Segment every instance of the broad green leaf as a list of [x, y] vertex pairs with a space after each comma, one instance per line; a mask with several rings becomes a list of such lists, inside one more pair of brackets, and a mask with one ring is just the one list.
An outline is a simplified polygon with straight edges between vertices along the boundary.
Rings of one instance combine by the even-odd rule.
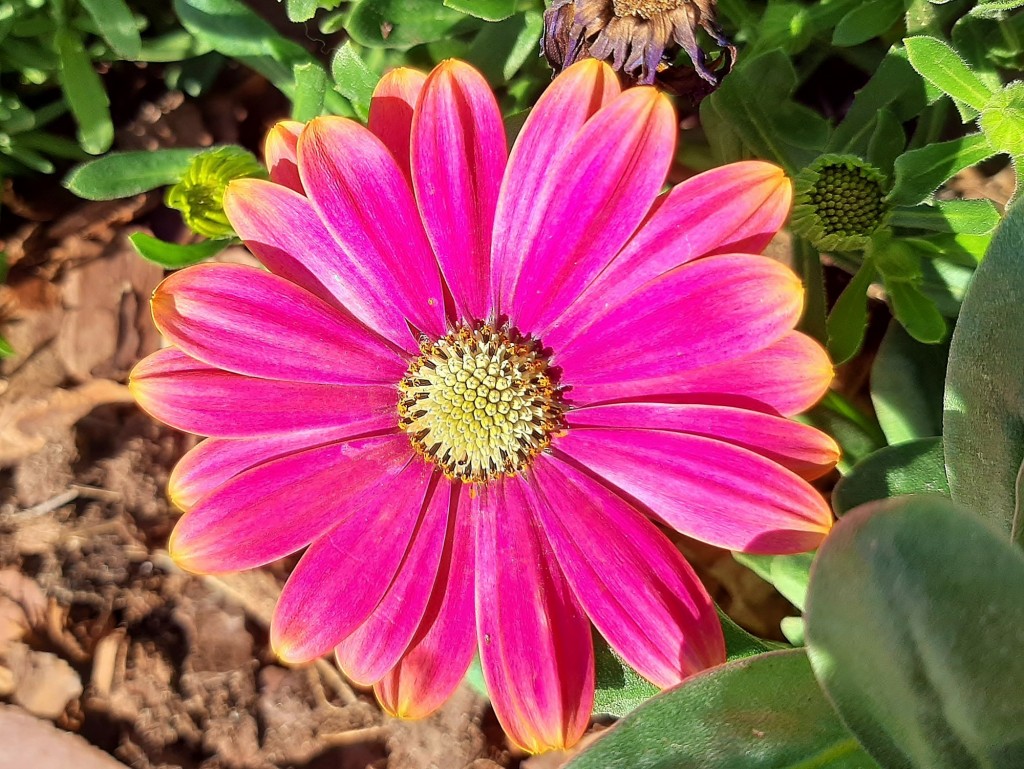
[[821, 547], [812, 574], [805, 617], [808, 654], [817, 678], [849, 728], [884, 769], [1018, 769], [1024, 765], [1024, 656], [1020, 652], [1021, 630], [1024, 626], [1024, 553], [968, 511], [938, 496], [912, 496], [866, 504], [843, 516]]
[[1017, 515], [1016, 482], [1024, 454], [1024, 308], [1024, 205], [1017, 203], [1011, 208], [999, 229], [967, 292], [952, 340], [946, 380], [944, 430], [946, 459], [953, 499], [968, 505], [1008, 533], [1022, 528], [1014, 523]]
[[947, 323], [935, 304], [921, 289], [917, 280], [911, 281], [899, 279], [891, 279], [883, 273], [883, 278], [893, 315], [916, 340], [928, 344], [939, 343], [946, 338], [948, 330]]
[[995, 20], [967, 15], [957, 21], [952, 30], [953, 45], [979, 78], [984, 82], [987, 88], [994, 92], [1003, 86], [996, 61], [1001, 57], [1003, 63], [1021, 53], [1018, 46], [1008, 45], [1002, 33], [1001, 24]]
[[849, 471], [856, 462], [886, 444], [884, 435], [874, 420], [835, 391], [829, 391], [820, 403], [802, 416], [801, 420], [819, 428], [831, 435], [839, 444], [842, 452], [837, 469], [844, 474]]
[[992, 147], [1016, 157], [1024, 154], [1024, 83], [1014, 82], [994, 94], [982, 109], [979, 126]]
[[66, 28], [57, 30], [54, 39], [59, 58], [59, 73], [62, 89], [78, 125], [78, 136], [81, 147], [91, 154], [100, 154], [108, 150], [113, 141], [113, 129], [109, 109], [109, 101], [101, 80], [96, 72], [79, 36], [70, 29]]
[[346, 41], [338, 49], [331, 63], [331, 72], [335, 83], [335, 87], [345, 98], [349, 100], [359, 116], [365, 120], [368, 114], [371, 97], [380, 77], [372, 71], [363, 58], [350, 41]]
[[941, 435], [943, 416], [943, 392], [949, 345], [928, 345], [915, 341], [898, 322], [892, 321], [889, 326], [880, 346], [871, 370], [870, 385], [871, 397], [879, 423], [889, 444], [897, 444], [916, 439]]
[[944, 317], [955, 319], [960, 311], [960, 305], [974, 273], [974, 267], [961, 264], [946, 258], [924, 258], [921, 263], [922, 276], [920, 290], [929, 298]]
[[167, 269], [179, 269], [202, 261], [215, 255], [236, 241], [235, 239], [207, 240], [194, 244], [184, 245], [167, 242], [137, 231], [128, 238], [142, 257]]
[[775, 651], [732, 662], [697, 675], [681, 685], [658, 696], [638, 708], [566, 765], [565, 769], [872, 769], [875, 765], [838, 719], [816, 682], [803, 650]]
[[860, 349], [863, 341], [868, 319], [867, 306], [868, 302], [867, 291], [876, 276], [876, 271], [870, 259], [865, 259], [859, 270], [846, 287], [836, 302], [827, 320], [828, 340], [828, 350], [835, 364], [840, 365], [852, 359]]
[[494, 22], [501, 21], [512, 15], [515, 9], [515, 0], [443, 0], [443, 5], [458, 11], [484, 20]]
[[733, 556], [737, 561], [746, 566], [775, 587], [779, 592], [784, 597], [798, 609], [803, 610], [810, 570], [814, 556], [814, 552], [789, 555], [757, 555], [735, 552]]
[[[946, 261], [974, 270], [981, 261], [992, 240], [992, 234], [978, 235], [940, 232], [926, 235], [906, 237], [902, 240], [917, 251], [935, 261]], [[951, 318], [958, 313], [958, 308], [948, 314], [940, 306], [940, 311]], [[923, 269], [928, 263], [927, 259], [923, 264]]]
[[124, 0], [81, 0], [82, 5], [95, 22], [99, 32], [121, 58], [128, 60], [137, 60], [140, 54], [142, 45], [137, 25], [130, 9]]
[[837, 483], [832, 495], [833, 506], [837, 515], [841, 515], [866, 502], [913, 494], [940, 494], [949, 498], [949, 490], [945, 472], [945, 462], [941, 437], [928, 437], [882, 448], [859, 462], [852, 470]]
[[997, 153], [998, 149], [993, 148], [982, 133], [976, 133], [948, 141], [928, 145], [901, 155], [895, 162], [895, 185], [888, 197], [889, 202], [895, 205], [916, 205], [928, 199], [936, 189], [958, 172], [982, 161]]
[[826, 149], [831, 152], [862, 154], [867, 152], [880, 112], [885, 109], [891, 110], [899, 122], [905, 122], [920, 113], [926, 105], [921, 76], [911, 66], [903, 49], [894, 47], [886, 55], [870, 80], [856, 95], [845, 117], [833, 133]]
[[845, 15], [836, 26], [832, 38], [833, 45], [840, 47], [855, 46], [882, 35], [901, 19], [904, 9], [903, 0], [869, 0]]
[[867, 148], [867, 159], [870, 164], [883, 171], [890, 180], [892, 179], [895, 160], [905, 149], [907, 138], [902, 124], [891, 109], [883, 108], [878, 113]]
[[468, 22], [479, 22], [435, 0], [356, 0], [350, 13], [346, 29], [356, 43], [371, 47], [403, 49], [445, 38], [457, 27], [467, 27]]
[[183, 26], [194, 35], [204, 40], [213, 48], [226, 55], [234, 57], [267, 55], [270, 51], [268, 44], [270, 40], [281, 37], [270, 24], [256, 14], [240, 0], [174, 0], [174, 9]]
[[949, 44], [936, 38], [927, 36], [909, 37], [904, 41], [911, 64], [923, 77], [952, 98], [964, 102], [977, 112], [982, 111], [992, 94], [989, 88], [970, 68]]
[[64, 186], [79, 197], [91, 200], [109, 200], [126, 197], [160, 187], [176, 183], [187, 168], [193, 156], [204, 150], [195, 148], [143, 151], [112, 153], [98, 159], [89, 161], [74, 168], [63, 181]]
[[536, 55], [537, 41], [541, 36], [543, 28], [543, 15], [538, 12], [529, 12], [515, 15], [499, 23], [486, 25], [474, 38], [467, 51], [467, 59], [475, 65], [491, 83], [503, 83], [511, 79], [520, 69], [531, 55]]
[[301, 122], [307, 122], [323, 113], [324, 99], [327, 86], [327, 75], [323, 68], [317, 64], [308, 62], [296, 65], [294, 69], [295, 89], [293, 98], [291, 118]]
[[900, 207], [893, 210], [890, 221], [893, 226], [934, 231], [978, 235], [990, 234], [1000, 222], [1000, 214], [990, 200], [953, 200], [951, 201], [938, 201], [913, 207]]
[[304, 22], [312, 19], [319, 7], [319, 0], [286, 0], [286, 12], [289, 20], [293, 22]]
[[797, 75], [790, 60], [781, 50], [765, 53], [740, 65], [721, 86], [701, 103], [701, 118], [717, 159], [727, 162], [751, 155], [776, 161], [793, 174], [813, 161], [820, 153], [828, 139], [828, 124], [818, 113], [794, 102], [791, 96], [797, 84]]

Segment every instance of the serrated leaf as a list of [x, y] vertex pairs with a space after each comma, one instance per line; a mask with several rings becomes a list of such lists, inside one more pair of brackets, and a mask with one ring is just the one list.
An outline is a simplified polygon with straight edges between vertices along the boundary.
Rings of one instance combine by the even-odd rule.
[[946, 458], [953, 500], [968, 504], [986, 519], [1008, 532], [1021, 530], [1015, 489], [1024, 453], [1024, 336], [1024, 262], [1024, 205], [1017, 203], [1011, 208], [999, 229], [967, 292], [952, 340], [946, 379], [944, 429]]
[[187, 168], [193, 156], [204, 150], [195, 148], [112, 153], [101, 158], [84, 163], [72, 169], [62, 182], [64, 186], [79, 197], [91, 200], [110, 200], [127, 197], [159, 187], [176, 183]]
[[142, 45], [137, 24], [130, 9], [124, 0], [81, 0], [81, 4], [93, 19], [100, 34], [120, 57], [127, 60], [137, 60], [140, 54]]
[[626, 717], [566, 765], [565, 769], [816, 769], [874, 769], [875, 765], [857, 745], [820, 691], [803, 650], [788, 650], [757, 655], [711, 669], [654, 698]]
[[873, 501], [914, 494], [939, 494], [948, 498], [950, 493], [945, 471], [945, 462], [941, 437], [930, 437], [905, 442], [880, 449], [857, 463], [852, 470], [837, 483], [832, 495], [833, 506], [837, 515], [843, 515], [859, 505]]
[[923, 77], [952, 98], [962, 101], [978, 113], [983, 109], [993, 93], [986, 85], [970, 68], [955, 50], [944, 41], [928, 36], [915, 36], [904, 40], [911, 64]]
[[813, 569], [805, 617], [808, 654], [816, 676], [844, 721], [868, 752], [886, 769], [1016, 769], [1024, 764], [1024, 659], [1018, 643], [1024, 623], [1024, 554], [962, 507], [935, 495], [906, 497], [863, 505], [841, 518], [821, 547]]
[[178, 269], [198, 263], [215, 255], [237, 241], [233, 239], [215, 240], [207, 240], [194, 244], [184, 245], [167, 242], [137, 231], [128, 238], [137, 251], [142, 257], [167, 269]]
[[998, 150], [991, 147], [983, 133], [976, 133], [948, 141], [936, 143], [904, 153], [895, 162], [895, 184], [887, 199], [893, 205], [916, 205], [925, 201], [945, 182], [960, 171], [983, 161], [996, 154]]

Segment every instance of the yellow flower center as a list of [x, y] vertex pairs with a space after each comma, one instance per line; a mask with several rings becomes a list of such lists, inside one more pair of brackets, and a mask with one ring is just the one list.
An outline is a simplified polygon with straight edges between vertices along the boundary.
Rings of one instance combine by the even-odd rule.
[[685, 4], [685, 0], [612, 0], [612, 7], [614, 15], [620, 18], [631, 16], [638, 16], [645, 19], [651, 18], [659, 13], [676, 10]]
[[410, 366], [399, 386], [403, 396], [398, 407], [401, 428], [408, 433], [417, 452], [440, 467], [448, 477], [475, 482], [518, 473], [527, 467], [535, 456], [550, 444], [552, 434], [561, 426], [564, 404], [550, 373], [547, 360], [535, 340], [523, 340], [517, 334], [483, 326], [461, 328], [436, 341], [423, 341], [420, 355]]

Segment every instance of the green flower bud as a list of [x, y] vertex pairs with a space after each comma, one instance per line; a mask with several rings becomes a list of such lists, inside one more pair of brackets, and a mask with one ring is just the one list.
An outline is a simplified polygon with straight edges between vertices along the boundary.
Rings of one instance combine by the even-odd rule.
[[791, 224], [792, 230], [810, 241], [814, 246], [823, 251], [839, 251], [860, 250], [866, 247], [871, 235], [885, 223], [888, 211], [885, 201], [885, 177], [879, 170], [856, 157], [843, 155], [824, 155], [799, 173], [795, 180], [795, 204]]
[[253, 155], [239, 146], [220, 147], [199, 153], [193, 159], [180, 180], [168, 190], [165, 199], [168, 206], [181, 212], [186, 223], [195, 233], [211, 239], [223, 239], [236, 236], [223, 210], [223, 196], [228, 183], [234, 179], [250, 177], [266, 178], [266, 171]]

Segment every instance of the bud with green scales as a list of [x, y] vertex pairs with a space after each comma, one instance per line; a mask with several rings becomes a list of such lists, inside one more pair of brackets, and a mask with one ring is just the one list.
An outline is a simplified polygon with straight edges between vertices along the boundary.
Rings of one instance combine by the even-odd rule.
[[842, 251], [861, 250], [866, 247], [871, 235], [884, 225], [888, 214], [888, 207], [884, 199], [886, 194], [886, 179], [882, 172], [859, 158], [848, 155], [824, 155], [800, 172], [795, 179], [795, 197], [791, 228], [796, 234], [801, 235], [821, 251]]
[[168, 206], [181, 212], [186, 224], [196, 233], [211, 239], [222, 239], [234, 237], [235, 233], [226, 216], [223, 207], [223, 198], [226, 187], [232, 180], [249, 177], [266, 178], [268, 173], [251, 153], [238, 146], [224, 146], [198, 153], [192, 160], [179, 181], [167, 191], [165, 200]]

